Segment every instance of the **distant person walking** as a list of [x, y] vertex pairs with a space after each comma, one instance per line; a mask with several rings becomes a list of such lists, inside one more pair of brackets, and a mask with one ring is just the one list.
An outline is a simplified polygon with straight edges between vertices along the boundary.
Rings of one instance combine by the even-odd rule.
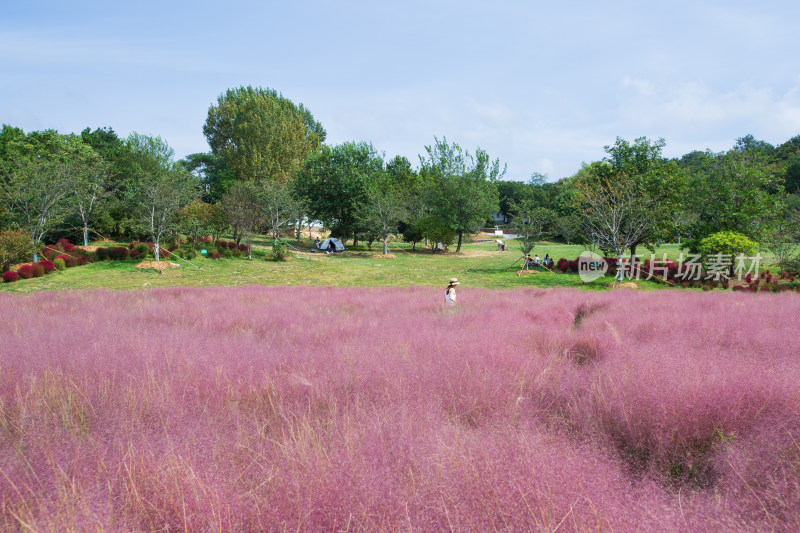
[[456, 298], [457, 298], [455, 289], [457, 285], [459, 285], [457, 278], [451, 278], [445, 292], [445, 305], [449, 307], [450, 306], [454, 306], [456, 303]]

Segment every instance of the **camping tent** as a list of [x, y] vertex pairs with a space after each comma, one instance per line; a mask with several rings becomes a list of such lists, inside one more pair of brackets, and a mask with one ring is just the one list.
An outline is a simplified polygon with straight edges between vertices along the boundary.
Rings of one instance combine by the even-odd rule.
[[319, 247], [321, 250], [325, 251], [328, 249], [329, 243], [333, 243], [335, 251], [339, 252], [345, 250], [344, 246], [338, 239], [334, 238], [328, 238], [321, 243]]

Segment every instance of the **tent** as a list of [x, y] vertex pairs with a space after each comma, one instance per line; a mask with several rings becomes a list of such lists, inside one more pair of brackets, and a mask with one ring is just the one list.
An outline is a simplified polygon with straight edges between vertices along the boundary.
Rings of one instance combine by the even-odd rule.
[[339, 252], [345, 250], [344, 246], [337, 238], [333, 238], [326, 239], [320, 244], [319, 249], [323, 251], [327, 251], [329, 243], [333, 243], [335, 251]]

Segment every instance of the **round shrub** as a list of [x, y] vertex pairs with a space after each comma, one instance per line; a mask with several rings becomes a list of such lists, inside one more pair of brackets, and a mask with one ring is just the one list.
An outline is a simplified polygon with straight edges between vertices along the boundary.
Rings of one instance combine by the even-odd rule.
[[126, 260], [129, 256], [129, 252], [128, 248], [124, 247], [113, 247], [108, 250], [109, 259], [114, 260]]
[[239, 250], [244, 253], [248, 253], [249, 249], [249, 247], [245, 244], [243, 243], [238, 246], [238, 248]]
[[[90, 263], [93, 262], [91, 257], [92, 256], [82, 255], [78, 257], [77, 262], [78, 265], [85, 265]], [[69, 267], [69, 263], [67, 263], [68, 268]]]
[[8, 271], [4, 273], [2, 277], [4, 282], [8, 283], [17, 281], [19, 276], [17, 272], [12, 271]]
[[48, 274], [53, 272], [57, 269], [56, 268], [53, 262], [48, 260], [43, 260], [39, 262], [39, 265], [41, 265], [43, 269], [45, 274]]
[[278, 240], [273, 243], [273, 255], [276, 260], [282, 261], [286, 259], [289, 255], [289, 249], [288, 244], [282, 240]]
[[179, 249], [179, 245], [175, 244], [172, 245], [168, 247], [168, 249], [171, 252], [173, 252]]
[[95, 253], [96, 255], [98, 260], [104, 260], [108, 259], [109, 255], [108, 252], [108, 248], [103, 247], [99, 247], [96, 251]]
[[32, 264], [32, 269], [33, 277], [37, 278], [38, 277], [42, 277], [45, 275], [45, 271], [43, 266], [42, 266], [40, 262], [39, 262]]
[[223, 248], [221, 252], [223, 257], [227, 259], [228, 259], [232, 258], [233, 254], [232, 250], [229, 248]]
[[242, 254], [242, 253], [238, 248], [234, 248], [232, 251], [233, 258], [234, 257], [239, 258]]
[[62, 247], [66, 247], [67, 245], [71, 245], [71, 242], [66, 238], [61, 238], [57, 240], [57, 245], [61, 245]]
[[71, 243], [68, 242], [64, 244], [64, 251], [68, 252], [72, 251], [75, 247], [76, 246]]
[[143, 243], [138, 243], [134, 245], [133, 250], [137, 252], [138, 252], [138, 257], [144, 257], [149, 253], [150, 249], [150, 248], [147, 244]]
[[557, 269], [565, 273], [569, 270], [569, 261], [565, 258], [561, 258], [557, 263]]
[[73, 256], [69, 255], [60, 255], [55, 258], [61, 260], [67, 268], [71, 268], [77, 266], [79, 259]]
[[218, 252], [214, 252], [216, 253], [211, 254], [211, 259], [221, 259], [222, 257], [222, 255]]
[[183, 256], [186, 259], [190, 260], [195, 258], [197, 254], [196, 253], [195, 251], [191, 250], [186, 250], [186, 251]]
[[30, 264], [24, 264], [17, 268], [17, 273], [20, 278], [25, 279], [29, 279], [33, 277], [33, 266]]
[[63, 258], [65, 256], [59, 256], [54, 259], [53, 263], [56, 269], [60, 271], [61, 271], [65, 270], [66, 266], [66, 264]]
[[55, 256], [57, 252], [51, 248], [50, 247], [46, 247], [42, 252], [42, 256], [46, 259], [51, 259]]

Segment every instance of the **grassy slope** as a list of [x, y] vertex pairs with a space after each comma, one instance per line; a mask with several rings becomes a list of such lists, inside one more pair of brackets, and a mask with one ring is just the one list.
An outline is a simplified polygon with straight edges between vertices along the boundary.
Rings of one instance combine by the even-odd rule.
[[[461, 253], [433, 253], [419, 246], [415, 252], [406, 244], [394, 244], [389, 248], [394, 258], [374, 257], [382, 251], [380, 245], [375, 245], [371, 251], [363, 247], [335, 255], [294, 253], [292, 259], [284, 262], [266, 261], [262, 255], [269, 250], [267, 241], [255, 241], [254, 252], [260, 255], [249, 262], [245, 259], [211, 260], [200, 256], [192, 262], [204, 270], [200, 270], [181, 261], [172, 260], [182, 266], [159, 273], [153, 270], [135, 268], [135, 261], [113, 262], [107, 261], [54, 273], [45, 277], [0, 284], [1, 291], [26, 293], [41, 290], [104, 288], [119, 289], [133, 289], [179, 285], [185, 286], [294, 285], [329, 286], [445, 286], [449, 278], [458, 277], [464, 287], [503, 288], [532, 287], [573, 287], [599, 290], [605, 288], [605, 283], [582, 284], [577, 274], [544, 273], [520, 276], [516, 274], [517, 267], [512, 265], [521, 255], [514, 240], [508, 240], [509, 252], [497, 252], [495, 241], [464, 244]], [[547, 252], [556, 260], [562, 257], [573, 259], [584, 250], [585, 246], [544, 243], [533, 251], [542, 256]], [[665, 253], [673, 260], [681, 253], [678, 245], [665, 245], [657, 250], [658, 257]], [[659, 283], [640, 281], [640, 287], [650, 289], [664, 287]], [[309, 250], [312, 245], [308, 242], [289, 241], [302, 250]], [[642, 257], [649, 257], [650, 251], [641, 249]]]

